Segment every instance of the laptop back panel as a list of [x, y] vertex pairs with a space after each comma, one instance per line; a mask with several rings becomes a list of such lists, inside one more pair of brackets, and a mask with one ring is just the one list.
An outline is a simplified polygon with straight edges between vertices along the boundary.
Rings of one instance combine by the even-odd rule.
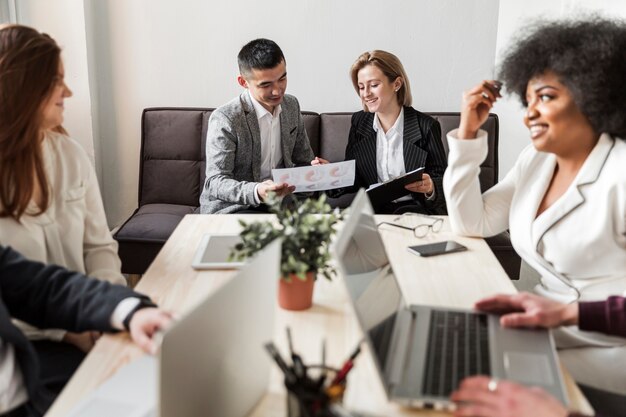
[[165, 333], [161, 350], [160, 389], [160, 417], [233, 416], [246, 416], [265, 393], [269, 380], [270, 362], [262, 346], [273, 335], [273, 321], [279, 270], [281, 243], [277, 239], [256, 256], [231, 280]]
[[400, 377], [402, 371], [401, 365], [393, 362], [398, 356], [395, 350], [405, 347], [397, 342], [401, 327], [397, 323], [407, 324], [407, 317], [400, 315], [406, 311], [401, 291], [393, 275], [386, 252], [375, 223], [371, 206], [365, 193], [362, 189], [354, 199], [346, 220], [335, 241], [333, 252], [337, 256], [339, 268], [342, 274], [358, 320], [365, 335], [365, 340], [375, 358], [376, 368], [388, 396], [391, 390]]

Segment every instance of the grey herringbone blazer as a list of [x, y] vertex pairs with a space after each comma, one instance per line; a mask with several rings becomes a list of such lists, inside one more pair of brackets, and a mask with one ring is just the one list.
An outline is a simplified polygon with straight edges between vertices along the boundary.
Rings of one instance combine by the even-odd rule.
[[[261, 146], [260, 131], [256, 114], [247, 90], [238, 97], [213, 112], [208, 123], [206, 147], [206, 178], [200, 199], [201, 213], [230, 213], [242, 210], [255, 205], [254, 192], [256, 184], [262, 180], [260, 176], [261, 158]], [[297, 98], [285, 94], [280, 115], [282, 149], [284, 166], [288, 168], [295, 166], [309, 165], [314, 156], [304, 125]]]

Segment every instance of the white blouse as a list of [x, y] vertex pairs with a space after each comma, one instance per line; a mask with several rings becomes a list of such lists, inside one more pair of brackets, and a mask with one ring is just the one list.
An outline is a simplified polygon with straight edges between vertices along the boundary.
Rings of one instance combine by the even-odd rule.
[[[51, 194], [50, 204], [46, 211], [39, 215], [27, 214], [36, 212], [33, 201], [19, 222], [9, 217], [0, 218], [0, 244], [11, 247], [20, 252], [29, 259], [60, 265], [96, 278], [118, 284], [127, 285], [121, 271], [121, 262], [117, 254], [117, 244], [113, 239], [108, 227], [97, 179], [93, 168], [86, 153], [80, 145], [69, 137], [58, 133], [48, 132], [42, 143], [45, 168]], [[29, 325], [25, 332], [31, 338], [49, 338], [59, 341], [66, 333], [60, 330], [32, 331]]]

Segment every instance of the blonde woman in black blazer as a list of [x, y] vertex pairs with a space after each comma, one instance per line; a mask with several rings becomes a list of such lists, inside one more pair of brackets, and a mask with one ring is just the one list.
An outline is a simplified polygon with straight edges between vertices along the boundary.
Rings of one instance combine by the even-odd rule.
[[446, 214], [445, 199], [442, 186], [442, 178], [447, 165], [447, 160], [441, 139], [441, 129], [439, 123], [431, 117], [411, 107], [412, 99], [409, 81], [400, 60], [393, 54], [378, 49], [360, 55], [351, 68], [351, 75], [353, 86], [361, 98], [364, 110], [353, 114], [345, 156], [345, 160], [355, 159], [356, 163], [355, 186], [328, 193], [334, 198], [396, 177], [421, 167], [426, 167], [422, 180], [410, 184], [405, 187], [411, 192], [410, 196], [392, 202], [377, 211], [381, 213], [396, 213], [408, 211], [436, 214]]

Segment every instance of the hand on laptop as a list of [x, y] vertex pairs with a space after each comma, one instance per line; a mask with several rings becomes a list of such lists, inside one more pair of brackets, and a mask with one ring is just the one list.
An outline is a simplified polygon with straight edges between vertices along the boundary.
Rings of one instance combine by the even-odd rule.
[[159, 345], [158, 341], [154, 337], [158, 331], [166, 329], [170, 324], [173, 318], [171, 314], [157, 308], [144, 308], [135, 312], [132, 317], [129, 324], [129, 330], [132, 340], [145, 351], [149, 353], [154, 354], [158, 351]]
[[475, 305], [476, 310], [492, 313], [503, 314], [500, 320], [501, 325], [505, 327], [535, 327], [552, 328], [564, 325], [574, 325], [578, 324], [578, 303], [565, 304], [558, 302], [533, 294], [523, 292], [518, 294], [510, 295], [501, 294], [478, 301]]
[[515, 417], [566, 417], [569, 413], [560, 402], [538, 387], [528, 388], [510, 381], [499, 381], [495, 383], [488, 376], [477, 376], [464, 379], [457, 391], [452, 393], [451, 398], [457, 405], [454, 416], [473, 417], [500, 417], [504, 416]]

